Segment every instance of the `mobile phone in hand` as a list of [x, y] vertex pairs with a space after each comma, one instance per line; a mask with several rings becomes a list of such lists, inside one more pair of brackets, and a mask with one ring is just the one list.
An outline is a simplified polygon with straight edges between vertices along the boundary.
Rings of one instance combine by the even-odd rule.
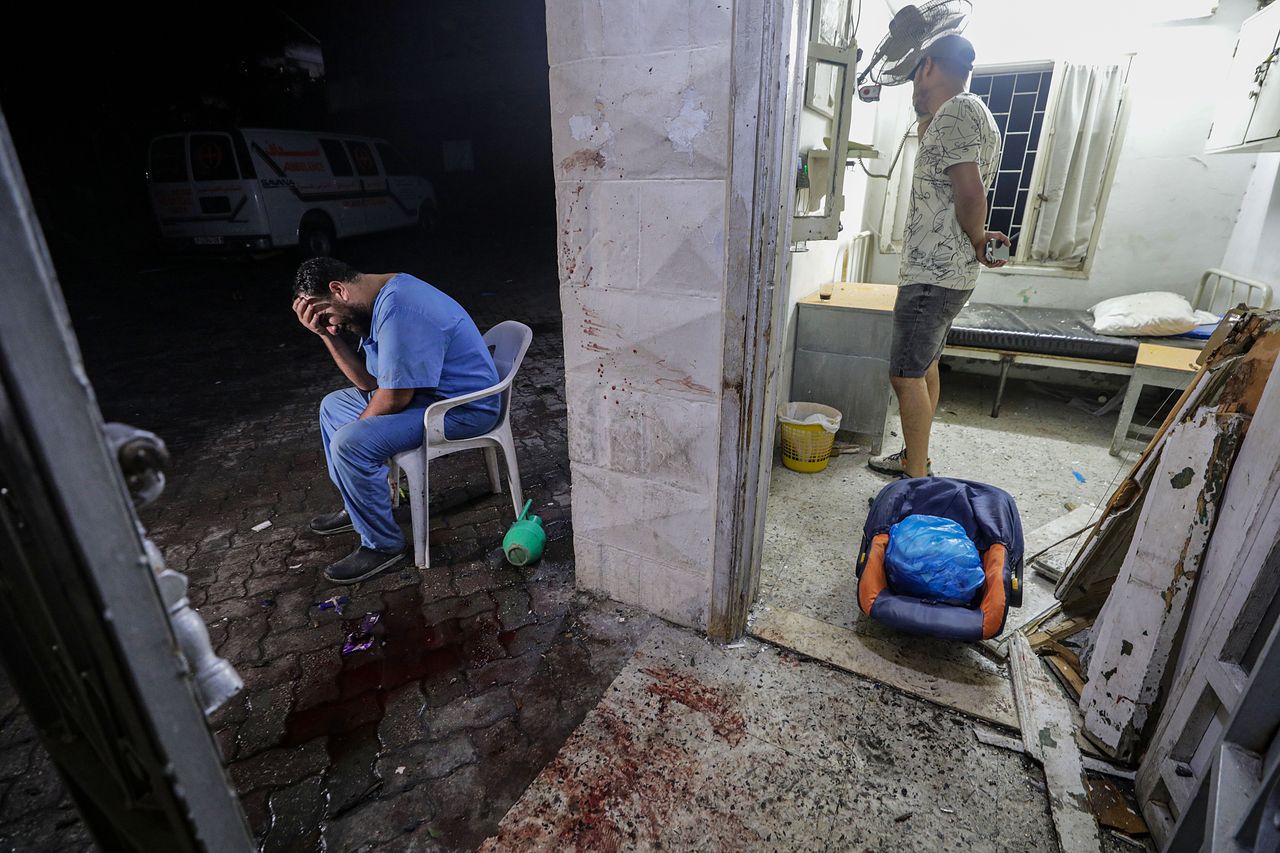
[[987, 241], [985, 249], [985, 254], [987, 262], [993, 262], [1002, 260], [1007, 261], [1010, 259], [1010, 250], [1009, 246], [993, 239]]

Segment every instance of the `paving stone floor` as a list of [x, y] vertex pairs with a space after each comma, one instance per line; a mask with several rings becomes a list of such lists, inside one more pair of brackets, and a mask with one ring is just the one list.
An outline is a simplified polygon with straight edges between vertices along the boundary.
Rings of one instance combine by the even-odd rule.
[[[292, 261], [163, 263], [127, 273], [62, 266], [72, 317], [105, 416], [157, 431], [173, 451], [168, 490], [141, 518], [173, 567], [186, 572], [215, 644], [245, 678], [246, 690], [210, 720], [261, 849], [273, 851], [415, 851], [490, 848], [656, 848], [1053, 850], [1041, 774], [1027, 759], [976, 744], [971, 720], [754, 641], [728, 650], [619, 605], [574, 593], [560, 321], [550, 237], [509, 241], [504, 252], [462, 242], [421, 247], [403, 238], [378, 238], [344, 246], [344, 257], [364, 269], [414, 271], [459, 297], [483, 328], [510, 317], [530, 323], [536, 338], [517, 387], [514, 421], [525, 489], [548, 524], [550, 540], [543, 563], [524, 571], [506, 566], [497, 547], [513, 512], [507, 496], [490, 494], [480, 458], [450, 457], [432, 465], [432, 570], [403, 569], [351, 588], [332, 587], [319, 571], [354, 545], [348, 537], [317, 538], [305, 531], [309, 517], [337, 506], [325, 473], [316, 420], [318, 400], [341, 380], [317, 343], [288, 313]], [[85, 850], [93, 847], [16, 698], [0, 676], [0, 850]], [[342, 655], [343, 643], [365, 613], [381, 614], [371, 649]], [[1028, 503], [1057, 507], [1067, 469], [1037, 471], [1045, 485]], [[765, 572], [765, 600], [794, 588]], [[800, 594], [810, 605], [843, 607], [827, 588], [822, 595]], [[342, 614], [318, 606], [336, 595], [347, 595]], [[1089, 468], [1089, 490], [1106, 472]]]
[[[306, 531], [309, 517], [337, 507], [337, 494], [326, 477], [316, 417], [318, 402], [342, 380], [313, 336], [288, 311], [293, 260], [166, 262], [127, 276], [60, 268], [77, 334], [105, 417], [154, 430], [166, 440], [173, 456], [166, 493], [141, 516], [171, 567], [188, 573], [192, 600], [208, 623], [215, 646], [242, 673], [246, 690], [210, 719], [247, 815], [264, 851], [471, 849], [484, 838], [598, 699], [653, 623], [649, 616], [574, 592], [561, 334], [551, 239], [513, 240], [504, 253], [456, 242], [422, 247], [409, 238], [388, 236], [345, 246], [344, 257], [367, 271], [406, 270], [420, 275], [458, 297], [483, 329], [508, 317], [530, 323], [536, 336], [517, 384], [513, 418], [524, 489], [548, 524], [549, 544], [541, 564], [521, 571], [505, 565], [498, 545], [513, 515], [509, 496], [490, 494], [480, 454], [461, 454], [432, 463], [431, 570], [406, 568], [353, 587], [335, 588], [320, 577], [323, 566], [355, 547], [353, 535], [319, 538]], [[92, 846], [7, 683], [0, 687], [0, 850], [61, 850]], [[343, 656], [343, 642], [365, 613], [381, 613], [372, 649]], [[337, 595], [348, 596], [341, 614], [317, 605]]]

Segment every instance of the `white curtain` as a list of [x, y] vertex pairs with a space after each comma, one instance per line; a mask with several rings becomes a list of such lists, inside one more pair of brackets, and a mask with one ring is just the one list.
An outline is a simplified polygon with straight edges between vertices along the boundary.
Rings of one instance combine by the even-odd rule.
[[1031, 257], [1034, 262], [1061, 265], [1075, 265], [1085, 258], [1098, 213], [1101, 193], [1114, 138], [1123, 93], [1125, 70], [1121, 65], [1088, 66], [1067, 63], [1063, 66], [1059, 85], [1060, 95], [1053, 118], [1053, 136], [1047, 156], [1046, 170], [1040, 198], [1041, 203], [1031, 247]]

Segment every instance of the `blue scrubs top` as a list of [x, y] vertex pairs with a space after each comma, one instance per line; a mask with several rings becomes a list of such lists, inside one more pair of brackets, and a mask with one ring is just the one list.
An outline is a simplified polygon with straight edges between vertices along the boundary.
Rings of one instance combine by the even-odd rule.
[[[401, 273], [394, 276], [383, 286], [374, 302], [370, 334], [361, 341], [368, 372], [376, 378], [379, 387], [390, 389], [419, 389], [410, 405], [415, 407], [485, 389], [497, 383], [498, 376], [491, 354], [474, 322], [455, 300], [429, 284], [413, 276]], [[494, 396], [460, 406], [455, 412], [465, 412], [474, 420], [497, 420], [501, 398]]]

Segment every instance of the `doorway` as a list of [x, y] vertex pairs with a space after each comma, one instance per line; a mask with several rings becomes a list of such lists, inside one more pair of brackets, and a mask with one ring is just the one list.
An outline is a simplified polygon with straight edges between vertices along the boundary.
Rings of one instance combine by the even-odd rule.
[[[906, 215], [886, 187], [909, 186], [913, 141], [909, 85], [884, 90], [877, 106], [853, 100], [849, 144], [880, 153], [875, 159], [847, 160], [842, 209], [835, 240], [806, 239], [815, 229], [797, 226], [806, 212], [829, 212], [831, 200], [813, 200], [815, 170], [784, 199], [786, 213], [777, 226], [778, 271], [774, 290], [767, 297], [771, 366], [756, 389], [766, 404], [755, 408], [762, 449], [740, 465], [743, 503], [758, 508], [745, 536], [757, 546], [746, 550], [743, 589], [751, 610], [741, 623], [749, 633], [875, 678], [899, 674], [905, 689], [934, 699], [927, 683], [988, 683], [1002, 708], [1009, 709], [1006, 665], [995, 648], [903, 637], [859, 612], [855, 569], [870, 501], [894, 479], [869, 470], [868, 457], [902, 449], [900, 421], [888, 389], [888, 362], [848, 347], [873, 339], [889, 344], [899, 245], [892, 233]], [[997, 486], [1017, 502], [1031, 557], [1045, 535], [1085, 528], [1129, 462], [1111, 454], [1115, 406], [1125, 391], [1124, 378], [1072, 369], [1014, 368], [1004, 380], [988, 361], [951, 354], [942, 361], [942, 392], [931, 440], [935, 474]], [[806, 67], [806, 40], [827, 3], [795, 3], [788, 95], [785, 163], [818, 162], [815, 146], [827, 146], [840, 122], [810, 96], [813, 75]], [[826, 403], [832, 385], [847, 398], [832, 460], [820, 473], [802, 473], [785, 468], [777, 444], [776, 404], [794, 401]], [[1011, 611], [1004, 635], [1052, 601], [1053, 573], [1065, 563], [1077, 538], [1066, 537], [1040, 559], [1043, 574], [1026, 567], [1023, 607]], [[852, 35], [868, 51], [888, 24], [889, 11], [868, 4]], [[1139, 420], [1153, 420], [1170, 398], [1162, 391], [1146, 404]], [[983, 713], [980, 699], [964, 709], [997, 722], [1009, 721], [999, 710]], [[824, 301], [818, 291], [834, 282], [835, 298]], [[999, 387], [1005, 387], [997, 418], [991, 412]], [[848, 376], [832, 383], [829, 377], [847, 369]]]

